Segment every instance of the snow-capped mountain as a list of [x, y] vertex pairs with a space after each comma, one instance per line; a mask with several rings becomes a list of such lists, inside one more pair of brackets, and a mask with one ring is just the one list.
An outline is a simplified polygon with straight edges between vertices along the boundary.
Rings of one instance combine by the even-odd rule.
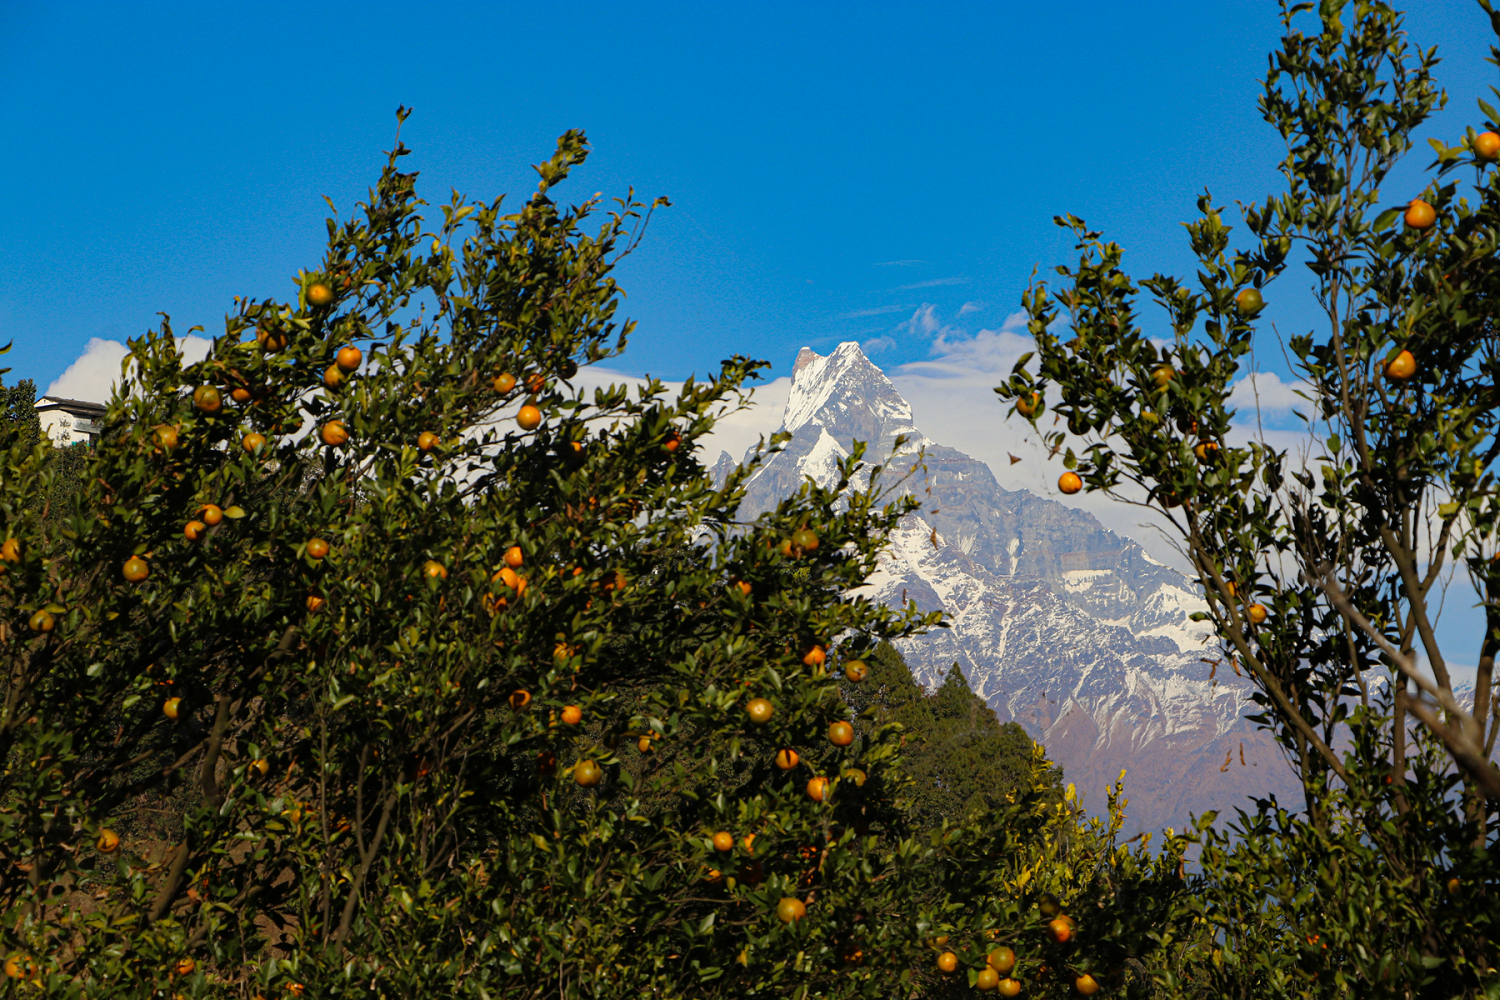
[[[868, 442], [867, 463], [888, 463], [887, 486], [912, 470], [903, 488], [922, 500], [922, 509], [905, 520], [881, 569], [869, 584], [871, 597], [891, 603], [913, 600], [924, 610], [943, 609], [952, 626], [900, 644], [919, 681], [936, 686], [951, 663], [959, 662], [971, 685], [1005, 719], [1019, 722], [1044, 744], [1093, 807], [1103, 809], [1105, 790], [1125, 769], [1129, 824], [1138, 831], [1187, 826], [1189, 814], [1243, 805], [1247, 795], [1273, 792], [1289, 803], [1300, 803], [1300, 789], [1269, 736], [1243, 720], [1250, 686], [1206, 644], [1207, 630], [1187, 617], [1204, 605], [1185, 576], [1151, 559], [1135, 542], [1104, 529], [1092, 515], [1022, 490], [1005, 490], [987, 465], [923, 437], [896, 386], [851, 342], [826, 357], [801, 349], [781, 428], [794, 436], [750, 481], [744, 511], [749, 516], [773, 506], [808, 477], [830, 486], [854, 441]], [[713, 471], [726, 475], [732, 461], [724, 454]], [[890, 449], [903, 434], [909, 441], [893, 459]], [[988, 419], [1003, 420], [999, 406]]]

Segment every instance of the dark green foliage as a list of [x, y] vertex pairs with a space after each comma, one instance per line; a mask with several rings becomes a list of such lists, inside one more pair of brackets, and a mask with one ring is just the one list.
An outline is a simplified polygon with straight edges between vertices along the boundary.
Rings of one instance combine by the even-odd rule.
[[[903, 754], [911, 783], [905, 794], [912, 800], [912, 815], [921, 829], [930, 829], [947, 821], [958, 824], [970, 813], [998, 808], [1032, 782], [1033, 740], [1017, 722], [1001, 724], [992, 709], [973, 693], [958, 664], [953, 664], [939, 689], [930, 694], [917, 684], [899, 651], [888, 643], [879, 645], [866, 659], [871, 674], [861, 685], [844, 684], [845, 698], [857, 709], [871, 708], [875, 720], [899, 723], [904, 729]], [[1053, 789], [1061, 790], [1063, 770], [1054, 764], [1046, 772]]]

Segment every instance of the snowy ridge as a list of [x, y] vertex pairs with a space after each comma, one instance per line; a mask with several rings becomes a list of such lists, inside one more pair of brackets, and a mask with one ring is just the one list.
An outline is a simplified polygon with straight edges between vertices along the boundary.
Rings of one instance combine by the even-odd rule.
[[1105, 789], [1126, 769], [1132, 829], [1186, 826], [1190, 813], [1231, 808], [1250, 794], [1274, 793], [1293, 802], [1300, 793], [1272, 740], [1243, 720], [1250, 685], [1206, 641], [1209, 629], [1188, 617], [1205, 606], [1188, 579], [1150, 557], [1134, 542], [1103, 529], [1091, 515], [1021, 490], [1005, 490], [987, 465], [922, 437], [907, 401], [855, 343], [843, 343], [826, 358], [804, 347], [797, 359], [782, 428], [793, 435], [785, 450], [769, 459], [748, 486], [744, 515], [771, 508], [808, 478], [831, 488], [855, 441], [868, 442], [867, 463], [889, 462], [894, 476], [912, 468], [912, 458], [890, 455], [899, 434], [926, 448], [926, 473], [908, 484], [925, 508], [903, 520], [880, 567], [859, 592], [876, 600], [944, 610], [951, 627], [900, 644], [919, 681], [934, 686], [954, 662], [1002, 719], [1018, 722], [1043, 743], [1093, 805], [1103, 805]]

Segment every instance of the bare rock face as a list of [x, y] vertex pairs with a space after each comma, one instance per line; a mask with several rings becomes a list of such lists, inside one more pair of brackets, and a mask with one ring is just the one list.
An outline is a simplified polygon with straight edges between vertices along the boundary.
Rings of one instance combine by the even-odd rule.
[[[1003, 489], [988, 465], [924, 438], [914, 423], [910, 406], [856, 344], [846, 342], [825, 358], [804, 347], [797, 360], [782, 427], [793, 439], [751, 479], [743, 513], [752, 517], [796, 490], [807, 476], [827, 487], [837, 481], [837, 464], [859, 441], [867, 443], [866, 463], [888, 465], [881, 481], [887, 488], [911, 472], [901, 488], [919, 497], [923, 509], [903, 522], [884, 564], [865, 590], [873, 599], [945, 610], [952, 627], [902, 642], [902, 651], [920, 681], [935, 687], [954, 661], [1003, 721], [1017, 720], [1042, 742], [1091, 804], [1102, 809], [1106, 788], [1126, 770], [1127, 815], [1134, 831], [1187, 826], [1190, 814], [1245, 805], [1247, 796], [1274, 793], [1286, 803], [1300, 803], [1301, 789], [1270, 737], [1244, 720], [1250, 686], [1206, 644], [1207, 630], [1187, 617], [1204, 606], [1185, 576], [1153, 560], [1135, 542], [1104, 529], [1092, 515], [1024, 491]], [[722, 455], [715, 476], [728, 472]]]

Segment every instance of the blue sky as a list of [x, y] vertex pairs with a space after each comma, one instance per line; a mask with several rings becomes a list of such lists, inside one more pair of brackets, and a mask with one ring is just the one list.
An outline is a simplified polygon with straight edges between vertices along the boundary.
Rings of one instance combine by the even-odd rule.
[[[1034, 268], [1072, 255], [1052, 216], [1070, 210], [1124, 243], [1138, 271], [1189, 269], [1179, 226], [1206, 185], [1222, 203], [1257, 197], [1273, 185], [1279, 141], [1254, 110], [1259, 78], [1279, 28], [1268, 0], [1163, 3], [783, 4], [356, 5], [0, 3], [0, 91], [9, 115], [0, 177], [11, 203], [0, 222], [0, 339], [17, 342], [7, 364], [45, 388], [96, 337], [124, 340], [170, 312], [178, 327], [218, 327], [233, 295], [288, 294], [290, 274], [319, 258], [325, 193], [345, 208], [364, 193], [392, 139], [397, 105], [416, 108], [404, 134], [430, 201], [442, 200], [451, 186], [478, 197], [530, 191], [531, 170], [564, 128], [585, 127], [597, 153], [563, 196], [636, 191], [674, 200], [621, 274], [639, 330], [621, 369], [679, 379], [736, 351], [766, 358], [784, 375], [799, 348], [859, 339], [886, 369], [933, 356], [935, 328], [952, 338], [1002, 326]], [[1453, 103], [1431, 133], [1459, 131], [1495, 70], [1483, 63], [1490, 32], [1472, 0], [1425, 0], [1409, 19], [1414, 38], [1442, 46]], [[1270, 319], [1308, 322], [1290, 289], [1271, 295]]]

